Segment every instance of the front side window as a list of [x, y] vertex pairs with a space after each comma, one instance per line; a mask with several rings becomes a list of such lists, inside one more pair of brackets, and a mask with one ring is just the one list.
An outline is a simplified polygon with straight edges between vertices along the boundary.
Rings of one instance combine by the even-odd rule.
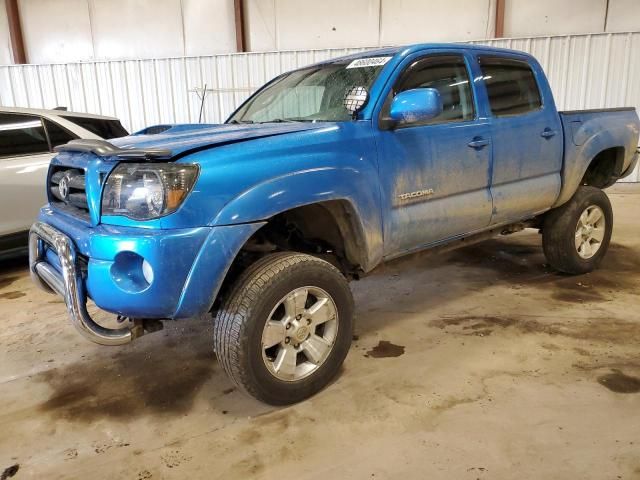
[[540, 109], [542, 105], [540, 93], [532, 70], [528, 62], [498, 57], [483, 57], [479, 60], [489, 99], [490, 108], [494, 116], [517, 115]]
[[460, 55], [434, 55], [414, 61], [404, 72], [394, 87], [383, 109], [383, 117], [388, 114], [392, 98], [399, 93], [407, 90], [419, 88], [434, 88], [439, 92], [443, 105], [443, 111], [439, 116], [420, 123], [420, 125], [472, 120], [475, 115], [472, 89], [464, 58]]
[[229, 119], [227, 123], [263, 123], [287, 121], [350, 121], [354, 116], [345, 106], [345, 97], [355, 87], [364, 87], [368, 92], [383, 67], [390, 57], [376, 57], [371, 59], [339, 60], [294, 71], [284, 75], [267, 87], [253, 96]]
[[7, 157], [42, 153], [49, 152], [49, 146], [42, 123], [41, 118], [36, 116], [4, 113], [0, 114], [0, 157]]

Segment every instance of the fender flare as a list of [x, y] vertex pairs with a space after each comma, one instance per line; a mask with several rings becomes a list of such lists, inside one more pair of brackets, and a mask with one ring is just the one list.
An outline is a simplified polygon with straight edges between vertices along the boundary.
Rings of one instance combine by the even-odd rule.
[[609, 129], [598, 132], [579, 145], [575, 145], [570, 138], [565, 141], [565, 150], [569, 144], [571, 155], [565, 158], [562, 176], [562, 189], [558, 198], [552, 208], [555, 208], [569, 201], [579, 186], [585, 174], [598, 154], [606, 150], [614, 148], [622, 148], [625, 153], [616, 168], [617, 174], [621, 174], [624, 167], [624, 159], [626, 156], [627, 147], [624, 143], [624, 139], [627, 135], [627, 130], [623, 127]]
[[348, 229], [348, 233], [355, 236], [355, 243], [359, 251], [360, 265], [367, 272], [382, 260], [382, 218], [378, 200], [379, 190], [371, 185], [360, 171], [351, 167], [320, 167], [291, 173], [262, 182], [245, 191], [226, 204], [211, 222], [211, 226], [240, 224], [266, 221], [276, 215], [302, 206], [330, 202], [341, 202], [348, 205], [346, 215], [349, 223], [338, 226]]

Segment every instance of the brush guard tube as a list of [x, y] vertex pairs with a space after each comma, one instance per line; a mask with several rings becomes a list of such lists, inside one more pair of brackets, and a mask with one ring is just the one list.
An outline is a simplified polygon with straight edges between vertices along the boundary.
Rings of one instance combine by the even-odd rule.
[[[30, 275], [35, 284], [48, 293], [56, 293], [64, 299], [71, 322], [78, 332], [87, 339], [100, 345], [115, 346], [126, 344], [144, 334], [144, 327], [142, 322], [135, 322], [133, 327], [127, 327], [116, 329], [105, 328], [96, 323], [91, 317], [86, 308], [87, 297], [81, 272], [77, 265], [76, 250], [74, 244], [68, 236], [50, 225], [42, 222], [37, 222], [32, 225], [29, 235], [29, 255]], [[60, 262], [62, 274], [45, 260], [45, 242], [56, 251]]]

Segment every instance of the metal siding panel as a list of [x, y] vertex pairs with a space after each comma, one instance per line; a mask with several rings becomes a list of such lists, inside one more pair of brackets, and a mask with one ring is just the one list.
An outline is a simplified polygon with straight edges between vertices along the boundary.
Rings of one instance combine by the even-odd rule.
[[186, 123], [190, 121], [190, 104], [189, 97], [191, 94], [189, 91], [188, 80], [186, 72], [186, 60], [182, 58], [169, 59], [172, 74], [169, 80], [173, 86], [173, 90], [175, 109], [176, 114], [175, 119], [176, 123]]
[[279, 75], [282, 71], [282, 69], [280, 61], [280, 57], [279, 53], [274, 52], [264, 53], [264, 64], [266, 79], [267, 81], [272, 79]]
[[234, 92], [234, 106], [240, 105], [250, 94], [251, 90], [249, 80], [250, 76], [249, 71], [248, 55], [236, 55], [232, 57], [232, 62], [234, 73], [234, 84], [233, 88]]
[[0, 88], [0, 105], [10, 105], [14, 104], [13, 91], [11, 84], [10, 77], [10, 71], [12, 67], [6, 66], [0, 66], [0, 85], [2, 85], [2, 88]]
[[150, 125], [160, 123], [160, 119], [158, 103], [159, 92], [157, 92], [153, 69], [153, 60], [142, 60], [136, 63], [139, 70], [140, 86], [140, 94], [144, 111], [145, 121], [145, 125]]
[[109, 68], [109, 73], [112, 90], [115, 114], [121, 121], [129, 131], [134, 131], [134, 123], [132, 113], [130, 106], [130, 96], [128, 86], [126, 79], [126, 69], [124, 61], [115, 61], [113, 62], [108, 62]]
[[116, 98], [111, 70], [112, 66], [111, 63], [103, 62], [99, 63], [96, 63], [94, 71], [98, 78], [98, 86], [102, 93], [101, 98], [103, 113], [107, 115], [117, 116]]
[[267, 76], [266, 72], [264, 55], [259, 56], [247, 56], [249, 74], [248, 83], [250, 89], [250, 93], [253, 93], [262, 85], [272, 78], [272, 76]]
[[218, 57], [218, 72], [220, 81], [219, 86], [219, 94], [221, 101], [221, 106], [219, 116], [219, 121], [222, 121], [228, 117], [235, 109], [237, 105], [235, 98], [235, 94], [234, 90], [235, 84], [235, 73], [233, 69], [233, 63], [231, 54], [224, 56]]
[[188, 96], [187, 98], [188, 112], [188, 123], [194, 123], [198, 121], [198, 119], [200, 108], [200, 101], [198, 97], [197, 89], [201, 89], [203, 86], [201, 79], [201, 73], [197, 65], [198, 57], [185, 58], [184, 65]]
[[599, 36], [597, 37], [591, 37], [590, 48], [588, 53], [589, 57], [586, 61], [586, 80], [584, 96], [582, 100], [583, 108], [601, 108], [603, 104], [602, 94], [606, 87], [605, 81], [607, 65], [605, 59], [608, 48], [607, 36]]
[[13, 91], [15, 101], [17, 105], [23, 106], [30, 107], [28, 98], [26, 93], [25, 82], [25, 75], [24, 67], [20, 67], [16, 68], [15, 67], [10, 69], [10, 85]]

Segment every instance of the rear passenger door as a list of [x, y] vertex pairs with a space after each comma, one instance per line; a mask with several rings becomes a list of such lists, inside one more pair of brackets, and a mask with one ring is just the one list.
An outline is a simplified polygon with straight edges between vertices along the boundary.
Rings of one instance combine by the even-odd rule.
[[491, 190], [494, 208], [491, 223], [496, 224], [519, 220], [548, 209], [554, 202], [561, 188], [562, 153], [563, 149], [561, 123], [543, 73], [536, 63], [533, 69], [529, 62], [522, 59], [481, 54], [478, 59], [491, 113], [491, 129], [493, 152], [493, 168], [491, 177]]

